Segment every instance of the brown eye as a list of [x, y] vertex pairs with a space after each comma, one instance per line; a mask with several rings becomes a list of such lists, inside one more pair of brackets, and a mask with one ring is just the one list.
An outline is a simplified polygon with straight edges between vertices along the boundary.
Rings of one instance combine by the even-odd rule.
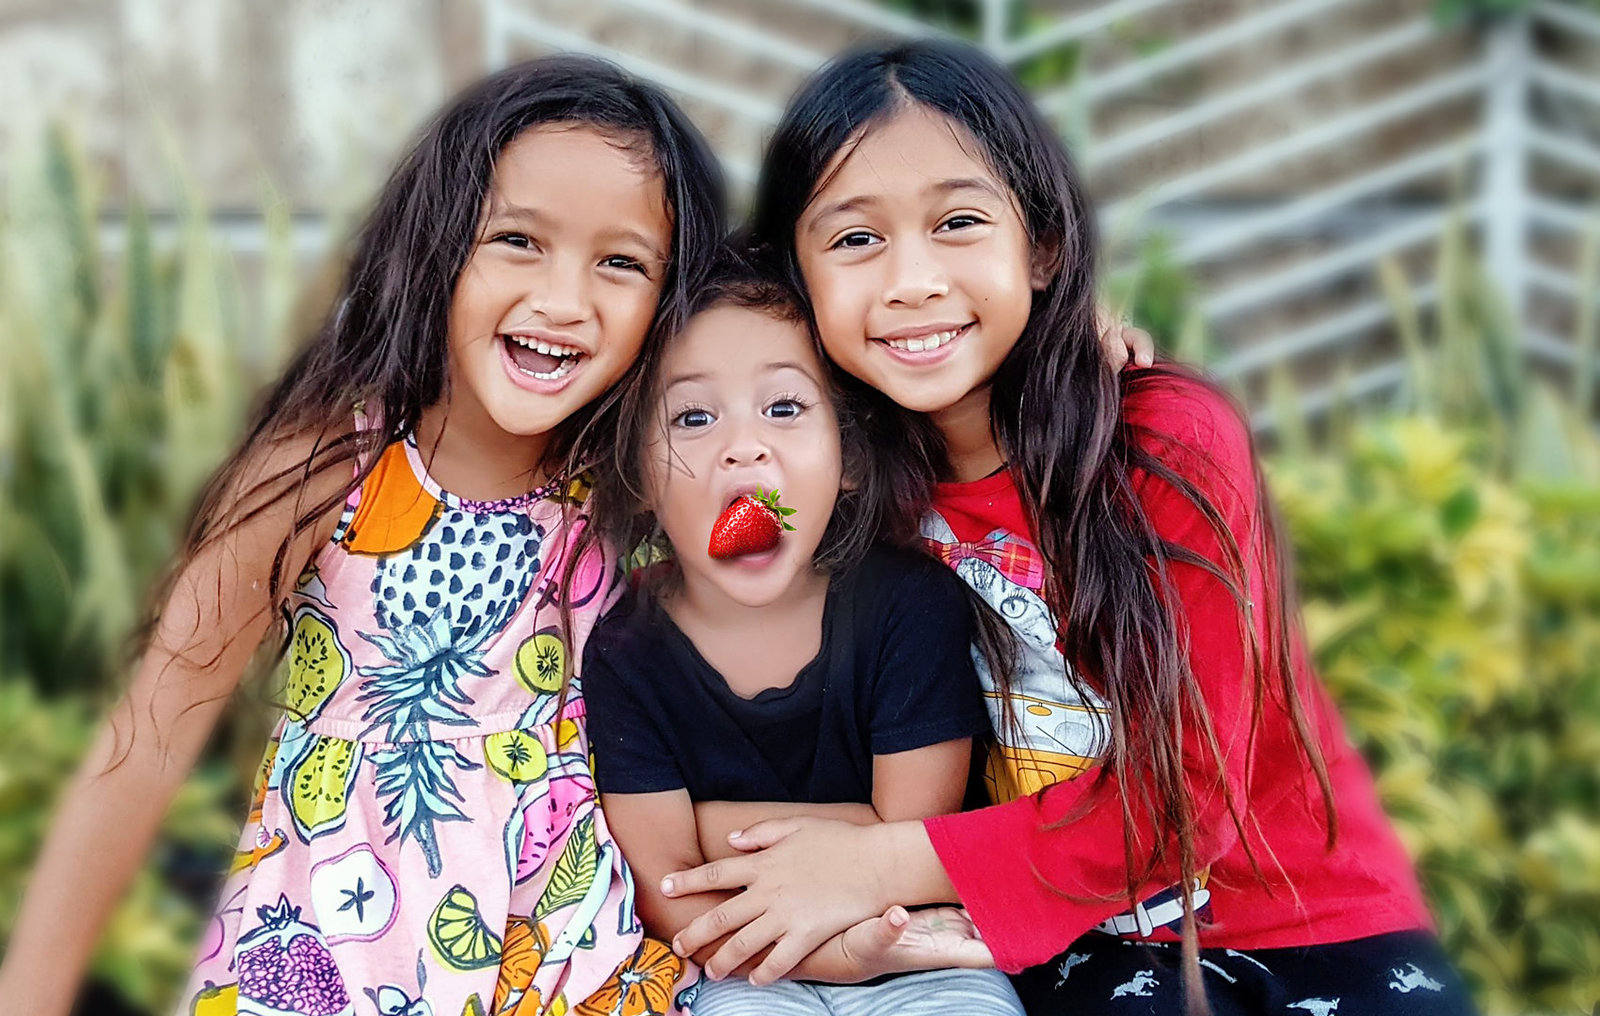
[[609, 268], [637, 272], [641, 274], [648, 274], [643, 264], [639, 260], [622, 255], [613, 255], [605, 258], [601, 261], [602, 265]]
[[844, 234], [834, 245], [835, 248], [860, 248], [872, 245], [878, 240], [873, 234], [861, 231]]
[[715, 420], [712, 414], [707, 410], [696, 408], [690, 408], [679, 413], [671, 420], [674, 426], [690, 429], [695, 429], [708, 426]]

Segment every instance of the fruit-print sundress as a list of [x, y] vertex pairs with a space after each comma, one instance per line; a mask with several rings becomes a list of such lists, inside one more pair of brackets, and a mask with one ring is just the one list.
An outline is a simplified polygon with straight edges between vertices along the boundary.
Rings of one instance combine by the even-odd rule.
[[581, 484], [486, 504], [443, 492], [428, 476], [413, 439], [390, 445], [346, 507], [335, 535], [301, 577], [291, 601], [291, 647], [285, 711], [264, 758], [240, 846], [181, 1004], [184, 1016], [454, 1016], [669, 1013], [688, 1003], [681, 962], [661, 943], [646, 938], [635, 915], [632, 879], [596, 805], [581, 691], [576, 678], [561, 704], [563, 659], [580, 660], [582, 642], [615, 591], [611, 571], [596, 553], [570, 589], [573, 630], [562, 631], [559, 598], [564, 561], [582, 519]]

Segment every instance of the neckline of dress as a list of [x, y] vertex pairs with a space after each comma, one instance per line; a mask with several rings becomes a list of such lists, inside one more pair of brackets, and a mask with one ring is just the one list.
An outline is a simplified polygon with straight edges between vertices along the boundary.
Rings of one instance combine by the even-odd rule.
[[562, 483], [558, 476], [529, 491], [507, 498], [486, 501], [463, 497], [443, 488], [433, 477], [422, 460], [415, 433], [411, 433], [403, 442], [407, 459], [413, 472], [426, 491], [448, 507], [475, 515], [525, 513], [528, 508], [561, 489]]

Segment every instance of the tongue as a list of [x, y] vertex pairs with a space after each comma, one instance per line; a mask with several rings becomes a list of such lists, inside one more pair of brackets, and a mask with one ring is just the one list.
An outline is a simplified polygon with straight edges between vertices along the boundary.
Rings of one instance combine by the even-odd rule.
[[562, 363], [561, 358], [525, 347], [513, 341], [506, 340], [506, 344], [511, 357], [518, 368], [531, 373], [547, 374], [555, 370]]

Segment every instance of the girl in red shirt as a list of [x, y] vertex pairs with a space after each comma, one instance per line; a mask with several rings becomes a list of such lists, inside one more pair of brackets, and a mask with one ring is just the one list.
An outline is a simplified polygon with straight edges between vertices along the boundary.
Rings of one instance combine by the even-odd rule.
[[901, 453], [919, 450], [929, 485], [920, 536], [1010, 625], [1016, 644], [982, 672], [997, 739], [985, 776], [993, 806], [965, 814], [861, 828], [820, 820], [772, 821], [729, 833], [746, 855], [665, 879], [668, 895], [745, 887], [680, 933], [675, 946], [688, 953], [732, 932], [705, 970], [722, 977], [771, 946], [750, 975], [759, 983], [778, 977], [823, 940], [858, 921], [906, 922], [901, 906], [960, 900], [981, 937], [950, 949], [951, 962], [991, 963], [1013, 974], [1030, 1013], [1170, 1011], [1457, 1014], [1472, 1008], [1435, 939], [1408, 860], [1379, 807], [1370, 776], [1305, 659], [1272, 518], [1245, 424], [1212, 386], [1171, 365], [1117, 375], [1102, 361], [1094, 335], [1093, 218], [1065, 152], [1007, 71], [959, 43], [916, 42], [857, 52], [824, 69], [795, 99], [774, 137], [758, 194], [755, 227], [806, 289], [817, 332], [831, 360], [902, 429]]

